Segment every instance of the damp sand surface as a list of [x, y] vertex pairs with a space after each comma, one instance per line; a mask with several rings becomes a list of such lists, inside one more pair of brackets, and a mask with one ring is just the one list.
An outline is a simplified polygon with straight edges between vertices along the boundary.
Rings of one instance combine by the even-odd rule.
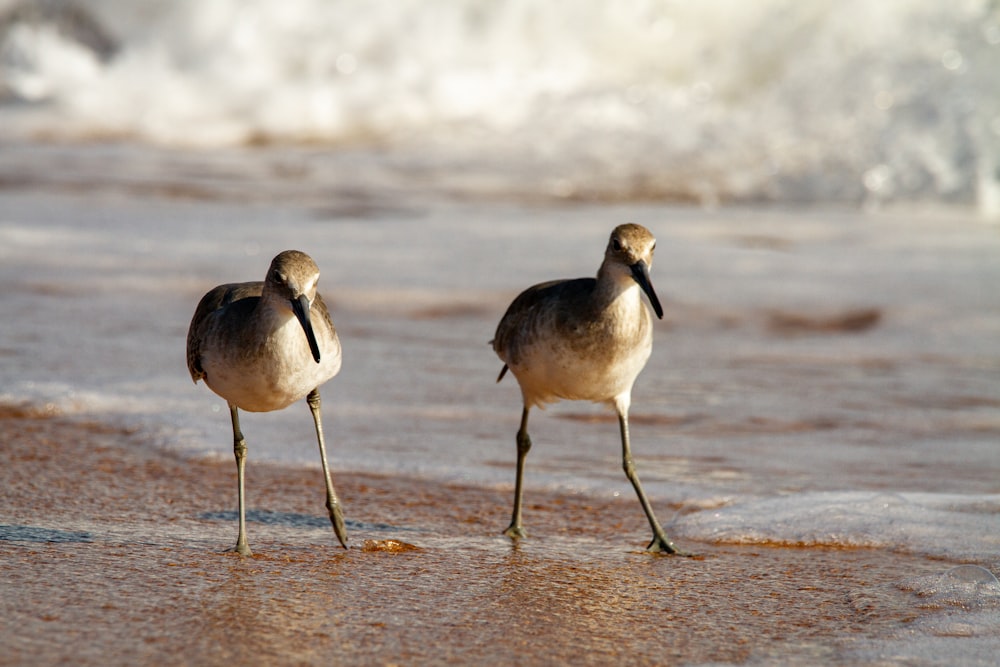
[[248, 471], [250, 559], [224, 552], [235, 540], [235, 466], [224, 461], [187, 458], [142, 445], [143, 434], [106, 425], [7, 407], [0, 418], [2, 510], [0, 514], [0, 665], [236, 664], [669, 664], [781, 662], [787, 664], [862, 663], [856, 650], [882, 638], [898, 636], [927, 612], [897, 582], [948, 568], [942, 561], [877, 549], [805, 548], [772, 545], [730, 546], [686, 542], [695, 559], [643, 554], [648, 529], [634, 497], [604, 498], [534, 491], [527, 500], [525, 519], [532, 536], [515, 546], [500, 534], [509, 510], [510, 490], [436, 483], [414, 478], [338, 472], [335, 478], [349, 518], [350, 549], [338, 547], [325, 515], [319, 470], [250, 461]]

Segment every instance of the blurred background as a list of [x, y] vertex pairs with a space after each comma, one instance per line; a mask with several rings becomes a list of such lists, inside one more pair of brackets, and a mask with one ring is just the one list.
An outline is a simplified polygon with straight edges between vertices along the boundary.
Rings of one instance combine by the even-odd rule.
[[177, 149], [237, 149], [291, 146], [345, 155], [384, 167], [367, 173], [369, 179], [433, 174], [436, 187], [466, 194], [591, 201], [662, 201], [710, 205], [731, 202], [845, 202], [873, 206], [888, 202], [941, 203], [973, 208], [986, 218], [1000, 217], [1000, 4], [993, 0], [762, 0], [751, 3], [734, 0], [572, 0], [487, 2], [482, 0], [144, 0], [0, 0], [0, 139], [6, 142], [125, 141]]

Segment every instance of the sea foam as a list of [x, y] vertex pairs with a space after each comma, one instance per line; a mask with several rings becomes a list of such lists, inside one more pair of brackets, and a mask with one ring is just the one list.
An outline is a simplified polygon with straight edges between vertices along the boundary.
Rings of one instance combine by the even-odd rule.
[[488, 3], [474, 0], [382, 0], [360, 3], [313, 0], [158, 0], [138, 4], [124, 0], [8, 3], [0, 21], [0, 116], [3, 135], [67, 138], [129, 138], [166, 144], [204, 147], [283, 142], [392, 148], [467, 169], [470, 160], [506, 177], [505, 188], [573, 198], [669, 198], [710, 203], [723, 199], [804, 201], [926, 199], [977, 204], [986, 215], [1000, 215], [1000, 96], [996, 95], [995, 72], [1000, 70], [1000, 12], [986, 0], [813, 3], [717, 0], [686, 5], [662, 1], [621, 0]]

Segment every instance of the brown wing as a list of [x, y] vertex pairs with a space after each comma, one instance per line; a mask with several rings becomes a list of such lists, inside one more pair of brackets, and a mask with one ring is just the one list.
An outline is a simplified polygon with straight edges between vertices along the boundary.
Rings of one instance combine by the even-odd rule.
[[206, 376], [200, 360], [201, 348], [211, 317], [215, 312], [236, 302], [252, 299], [253, 303], [247, 303], [248, 308], [253, 306], [260, 297], [263, 287], [263, 282], [259, 281], [220, 285], [211, 290], [202, 297], [196, 309], [189, 327], [187, 339], [187, 366], [194, 383]]
[[506, 365], [518, 363], [522, 347], [530, 344], [539, 327], [539, 320], [542, 315], [550, 316], [562, 308], [573, 308], [574, 302], [594, 289], [597, 280], [591, 278], [549, 281], [530, 287], [517, 296], [508, 308], [498, 325], [494, 338], [491, 342], [493, 349], [505, 364], [497, 380], [499, 383], [506, 371]]

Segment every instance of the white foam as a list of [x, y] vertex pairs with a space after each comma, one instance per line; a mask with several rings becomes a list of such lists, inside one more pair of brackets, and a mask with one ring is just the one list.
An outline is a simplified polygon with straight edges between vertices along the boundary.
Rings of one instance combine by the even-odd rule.
[[998, 190], [996, 155], [1000, 154], [1000, 101], [994, 93], [1000, 38], [1000, 19], [985, 1], [894, 0], [827, 4], [717, 0], [688, 4], [631, 1], [478, 3], [447, 0], [382, 0], [359, 7], [322, 0], [159, 0], [137, 4], [128, 0], [79, 1], [118, 42], [118, 51], [102, 55], [53, 19], [18, 23], [1, 35], [0, 72], [10, 104], [0, 105], [5, 135], [38, 132], [60, 137], [127, 136], [173, 145], [219, 146], [258, 140], [411, 146], [466, 167], [469, 157], [523, 186], [552, 193], [625, 197], [672, 194], [711, 202], [727, 196], [800, 200], [926, 198], [979, 202], [983, 211], [995, 213]]
[[1000, 550], [1000, 495], [965, 495], [916, 493], [881, 493], [846, 491], [842, 492], [801, 493], [736, 502], [729, 506], [688, 515], [678, 521], [678, 528], [687, 536], [702, 540], [740, 544], [766, 543], [783, 545], [876, 548], [896, 550], [938, 557], [989, 563]]
[[[737, 500], [725, 507], [703, 510], [682, 517], [668, 529], [687, 538], [725, 543], [866, 548], [913, 553], [943, 559], [940, 572], [912, 577], [901, 571], [896, 585], [905, 594], [899, 603], [912, 605], [916, 619], [885, 637], [847, 643], [839, 657], [855, 664], [993, 665], [1000, 645], [1000, 583], [994, 573], [1000, 546], [1000, 495], [975, 495], [904, 493], [833, 492], [791, 494], [778, 497]], [[783, 658], [796, 665], [794, 651]], [[948, 561], [981, 563], [949, 566]], [[814, 658], [807, 657], [802, 664], [812, 664]]]
[[900, 585], [901, 589], [911, 594], [913, 605], [921, 610], [919, 617], [887, 639], [863, 642], [849, 651], [846, 657], [856, 663], [937, 665], [950, 664], [975, 665], [994, 665], [1000, 645], [1000, 585], [992, 571], [976, 565], [959, 565], [938, 573], [909, 579]]

